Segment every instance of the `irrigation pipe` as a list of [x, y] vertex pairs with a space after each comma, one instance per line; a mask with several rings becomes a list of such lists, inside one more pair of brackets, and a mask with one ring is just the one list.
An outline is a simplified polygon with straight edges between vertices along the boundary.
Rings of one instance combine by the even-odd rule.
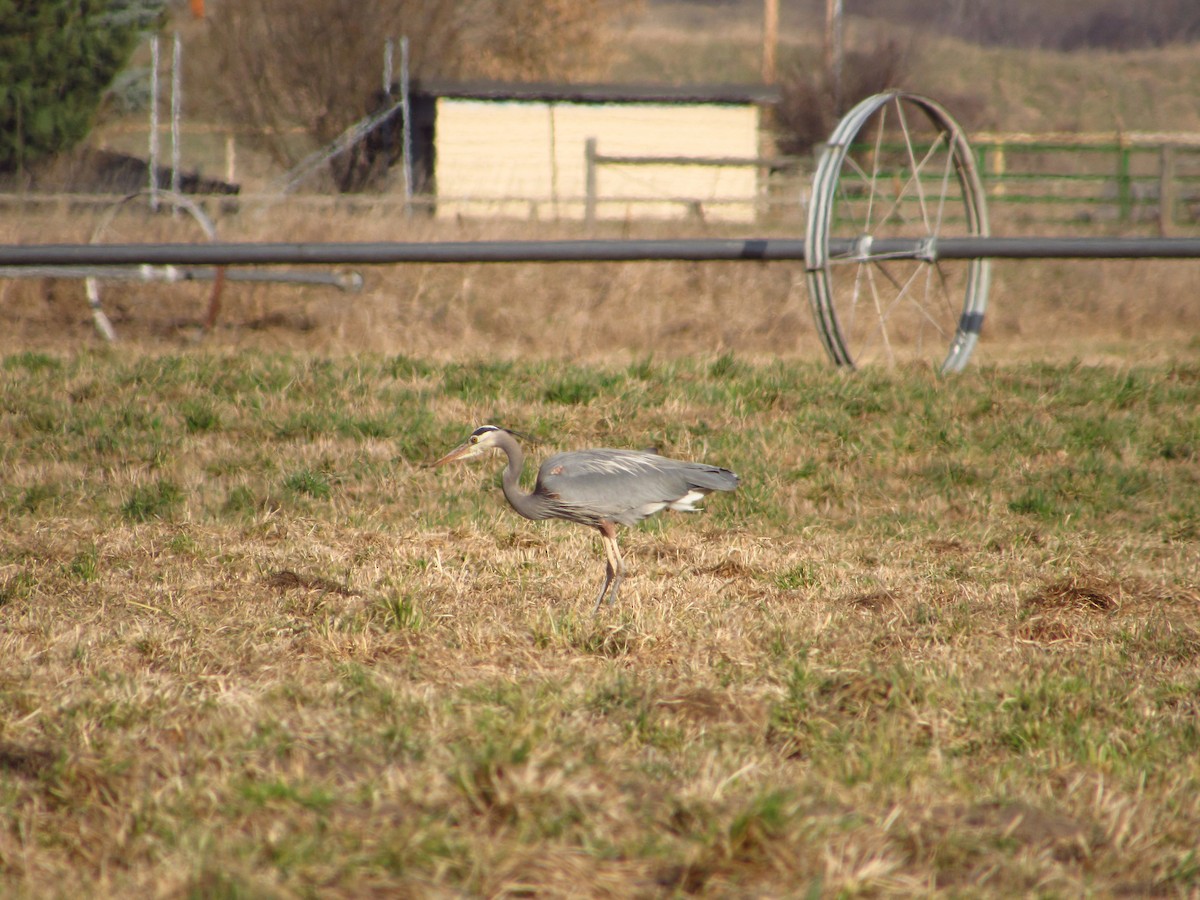
[[[305, 264], [377, 265], [404, 263], [691, 261], [803, 261], [804, 241], [788, 239], [681, 239], [677, 240], [578, 240], [550, 241], [249, 243], [42, 244], [0, 245], [0, 268], [40, 266], [216, 266]], [[1200, 238], [1155, 238], [960, 237], [937, 239], [875, 239], [867, 246], [853, 240], [829, 240], [831, 259], [860, 260], [866, 258], [962, 259], [985, 258], [1008, 259], [1177, 259], [1200, 258]]]

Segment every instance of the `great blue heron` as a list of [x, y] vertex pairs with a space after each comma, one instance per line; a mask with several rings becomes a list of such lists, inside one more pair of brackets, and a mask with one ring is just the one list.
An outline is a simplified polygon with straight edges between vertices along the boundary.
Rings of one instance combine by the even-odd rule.
[[711, 491], [732, 491], [738, 486], [738, 476], [725, 468], [664, 458], [653, 452], [615, 449], [591, 449], [555, 454], [541, 464], [533, 493], [525, 493], [518, 487], [525, 455], [513, 432], [489, 424], [477, 428], [465, 442], [435, 462], [433, 466], [480, 457], [493, 449], [503, 451], [509, 460], [502, 477], [503, 493], [518, 514], [533, 520], [560, 518], [593, 527], [600, 532], [607, 559], [605, 576], [593, 610], [597, 611], [607, 595], [612, 604], [626, 572], [616, 539], [616, 524], [632, 525], [666, 508], [683, 511], [696, 511], [695, 504]]

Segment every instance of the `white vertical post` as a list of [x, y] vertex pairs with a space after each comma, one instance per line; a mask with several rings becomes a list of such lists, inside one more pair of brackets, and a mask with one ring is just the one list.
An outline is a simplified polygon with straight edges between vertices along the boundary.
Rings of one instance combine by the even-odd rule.
[[171, 189], [175, 194], [179, 194], [180, 190], [181, 143], [180, 138], [180, 126], [182, 97], [181, 92], [181, 61], [182, 47], [180, 34], [175, 32], [173, 41], [172, 70], [171, 113], [171, 142], [172, 158]]
[[406, 218], [411, 218], [413, 214], [412, 202], [414, 186], [413, 182], [411, 109], [409, 68], [410, 64], [408, 36], [403, 36], [401, 40], [401, 65], [400, 80], [402, 127], [405, 212]]
[[158, 120], [159, 80], [159, 43], [157, 34], [151, 37], [151, 54], [152, 58], [149, 139], [148, 153], [149, 157], [149, 205], [152, 210], [158, 210], [158, 182], [157, 173], [159, 149]]
[[382, 83], [382, 90], [385, 95], [390, 95], [393, 78], [394, 44], [394, 39], [389, 38], [385, 41], [384, 50], [383, 70]]
[[226, 162], [225, 171], [225, 180], [232, 184], [236, 182], [236, 147], [234, 134], [232, 130], [225, 134], [225, 158]]

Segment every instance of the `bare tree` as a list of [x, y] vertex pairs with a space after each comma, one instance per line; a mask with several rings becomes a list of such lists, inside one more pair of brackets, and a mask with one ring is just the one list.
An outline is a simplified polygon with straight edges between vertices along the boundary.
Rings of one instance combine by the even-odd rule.
[[619, 30], [616, 26], [640, 5], [639, 0], [527, 0], [515, 2], [494, 1], [466, 36], [471, 50], [470, 61], [465, 67], [467, 76], [521, 81], [554, 79], [565, 80], [595, 79], [605, 74]]
[[867, 49], [849, 51], [845, 57], [840, 99], [832, 81], [832, 73], [820, 70], [791, 70], [781, 81], [782, 98], [776, 113], [776, 143], [782, 153], [799, 155], [806, 154], [817, 144], [825, 140], [846, 110], [867, 96], [902, 85], [908, 70], [909, 48], [894, 39], [885, 39]]
[[318, 145], [328, 143], [378, 102], [384, 43], [387, 38], [409, 37], [411, 51], [410, 70], [414, 78], [570, 79], [593, 77], [603, 69], [610, 26], [633, 7], [638, 0], [303, 0], [240, 0], [221, 4], [210, 17], [206, 57], [208, 71], [190, 82], [212, 84], [221, 101], [223, 115], [260, 130], [262, 144], [280, 165], [291, 167]]

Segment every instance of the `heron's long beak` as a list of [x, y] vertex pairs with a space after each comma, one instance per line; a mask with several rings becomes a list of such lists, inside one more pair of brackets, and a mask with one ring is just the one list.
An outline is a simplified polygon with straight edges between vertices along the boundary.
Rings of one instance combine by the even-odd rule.
[[430, 465], [430, 467], [438, 467], [452, 462], [468, 460], [482, 455], [487, 452], [492, 448], [468, 442], [457, 447]]

